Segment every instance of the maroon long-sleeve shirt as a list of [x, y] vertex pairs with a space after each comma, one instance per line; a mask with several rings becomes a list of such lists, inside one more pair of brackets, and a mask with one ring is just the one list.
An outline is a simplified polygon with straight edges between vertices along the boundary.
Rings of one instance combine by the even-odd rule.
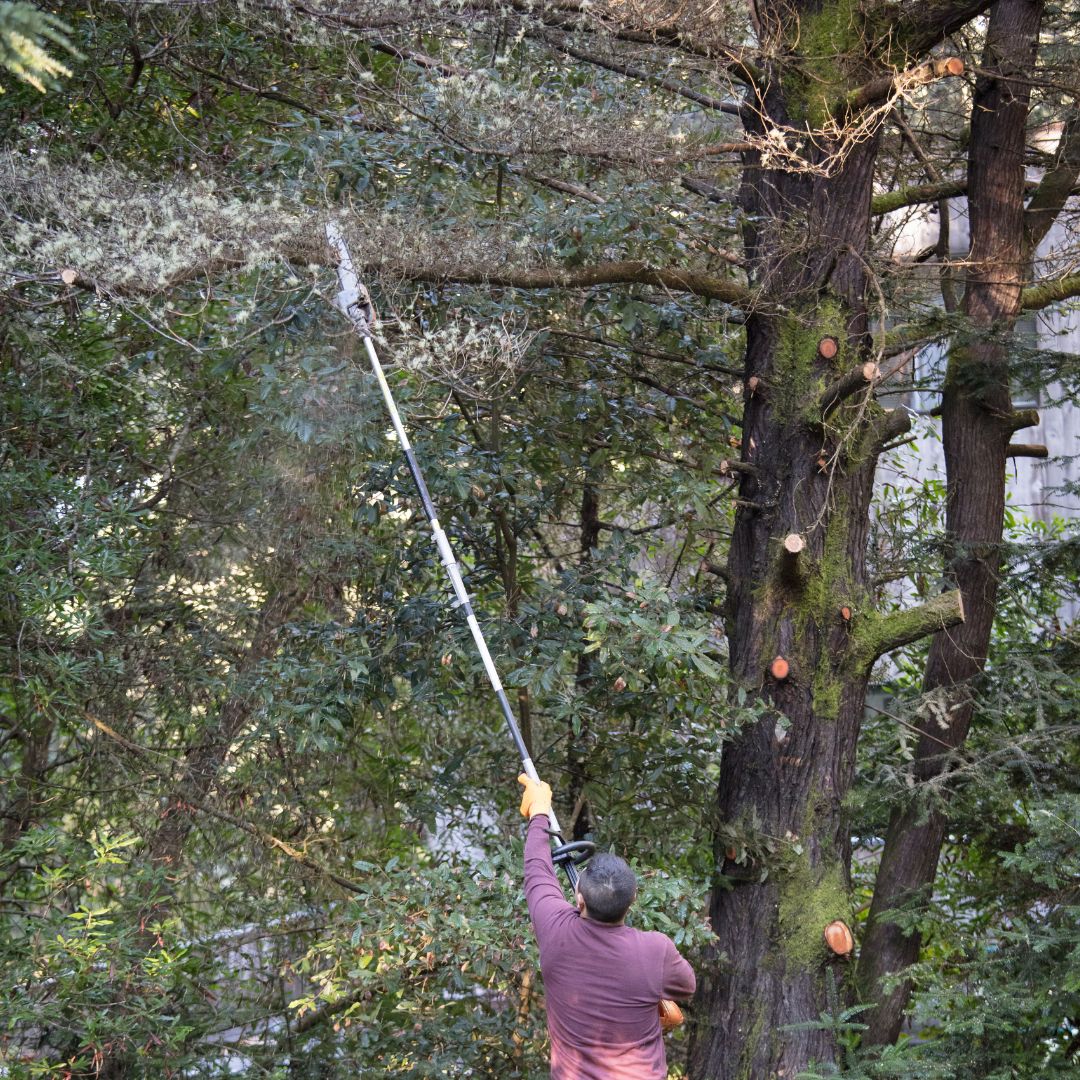
[[525, 847], [525, 895], [539, 946], [550, 1038], [552, 1080], [666, 1080], [666, 1058], [658, 1011], [660, 998], [685, 998], [693, 994], [696, 982], [693, 970], [666, 935], [582, 918], [576, 907], [567, 902], [552, 863], [547, 816], [539, 815], [530, 820]]

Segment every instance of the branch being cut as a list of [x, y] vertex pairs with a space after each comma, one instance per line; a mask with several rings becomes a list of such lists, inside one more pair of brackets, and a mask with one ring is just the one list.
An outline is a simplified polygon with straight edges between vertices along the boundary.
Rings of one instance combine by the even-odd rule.
[[[112, 168], [88, 170], [53, 164], [46, 156], [30, 161], [17, 154], [0, 155], [0, 200], [18, 216], [19, 226], [0, 253], [0, 288], [20, 287], [29, 283], [88, 288], [114, 298], [158, 295], [184, 283], [280, 264], [289, 287], [299, 287], [304, 274], [310, 280], [319, 267], [337, 265], [325, 245], [317, 212], [299, 203], [277, 199], [237, 198], [205, 182], [186, 180], [154, 186], [135, 174]], [[582, 289], [605, 285], [638, 284], [719, 301], [748, 310], [754, 306], [757, 294], [737, 280], [694, 267], [658, 267], [641, 260], [604, 261], [590, 266], [515, 266], [524, 248], [522, 231], [514, 226], [477, 234], [426, 228], [414, 218], [387, 216], [349, 220], [350, 245], [356, 265], [369, 272], [407, 280], [528, 289]]]
[[401, 275], [414, 281], [438, 281], [525, 289], [586, 288], [610, 284], [637, 284], [650, 285], [673, 292], [685, 293], [746, 308], [754, 305], [755, 295], [749, 288], [729, 279], [690, 269], [652, 267], [642, 260], [625, 260], [575, 267], [549, 267], [513, 269], [429, 272], [422, 267], [410, 268], [404, 265], [396, 269]]

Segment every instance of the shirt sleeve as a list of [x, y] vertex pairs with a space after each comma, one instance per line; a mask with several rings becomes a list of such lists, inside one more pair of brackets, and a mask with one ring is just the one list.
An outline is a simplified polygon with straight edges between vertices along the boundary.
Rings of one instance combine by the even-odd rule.
[[663, 962], [663, 982], [662, 997], [685, 999], [692, 996], [696, 988], [696, 977], [692, 967], [679, 953], [671, 940], [664, 936], [665, 947]]
[[547, 815], [536, 815], [529, 823], [525, 847], [525, 892], [527, 904], [538, 942], [542, 951], [558, 926], [569, 919], [578, 917], [577, 909], [567, 901], [552, 864], [550, 841], [546, 830], [549, 824]]

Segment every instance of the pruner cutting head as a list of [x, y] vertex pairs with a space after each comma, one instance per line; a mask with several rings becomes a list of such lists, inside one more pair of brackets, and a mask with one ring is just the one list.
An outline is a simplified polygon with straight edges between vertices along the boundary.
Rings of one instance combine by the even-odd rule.
[[326, 237], [338, 260], [337, 272], [340, 289], [335, 298], [335, 305], [350, 321], [361, 335], [369, 335], [374, 329], [377, 319], [377, 315], [367, 289], [360, 280], [354, 268], [345, 242], [335, 224], [331, 222], [326, 225]]
[[[377, 315], [371, 298], [364, 284], [357, 282], [357, 291], [348, 298], [349, 302], [346, 309], [346, 314], [356, 323], [362, 323], [369, 332], [374, 329], [377, 319]], [[338, 294], [340, 298], [345, 299], [342, 294]]]

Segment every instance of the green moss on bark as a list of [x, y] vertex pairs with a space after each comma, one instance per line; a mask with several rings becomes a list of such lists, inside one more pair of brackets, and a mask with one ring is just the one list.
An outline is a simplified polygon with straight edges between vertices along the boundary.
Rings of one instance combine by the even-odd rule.
[[826, 385], [827, 373], [817, 362], [819, 341], [826, 336], [835, 337], [839, 343], [838, 355], [831, 363], [835, 370], [842, 370], [847, 350], [846, 322], [839, 302], [832, 298], [823, 298], [812, 312], [781, 318], [772, 376], [774, 405], [781, 419], [793, 419], [800, 416], [811, 424], [821, 422], [817, 402]]
[[812, 128], [822, 128], [831, 116], [834, 103], [842, 99], [851, 87], [844, 73], [850, 65], [849, 58], [860, 57], [865, 47], [863, 18], [860, 12], [860, 0], [829, 0], [818, 12], [803, 14], [796, 28], [797, 39], [792, 43], [801, 62], [787, 79], [785, 85], [789, 114], [793, 120], [806, 122]]
[[755, 1052], [765, 1030], [763, 1005], [758, 1001], [754, 1007], [753, 1019], [743, 1042], [737, 1069], [738, 1080], [755, 1080], [753, 1069]]
[[829, 863], [818, 869], [811, 867], [808, 854], [804, 852], [795, 858], [780, 882], [779, 924], [781, 944], [789, 969], [808, 969], [825, 957], [827, 947], [824, 940], [824, 929], [832, 920], [841, 919], [849, 923], [851, 919], [850, 902], [845, 876], [839, 863]]

